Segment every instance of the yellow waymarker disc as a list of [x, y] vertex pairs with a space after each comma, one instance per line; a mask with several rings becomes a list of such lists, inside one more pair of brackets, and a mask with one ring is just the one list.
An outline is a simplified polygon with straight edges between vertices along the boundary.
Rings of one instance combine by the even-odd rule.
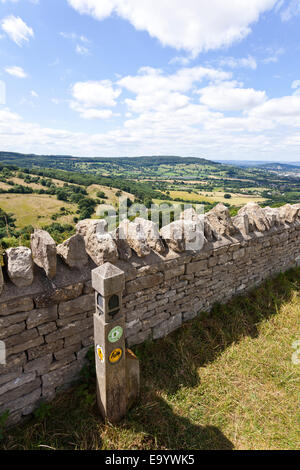
[[118, 349], [113, 350], [110, 355], [109, 358], [109, 362], [113, 364], [114, 364], [118, 363], [121, 359], [123, 354], [123, 352], [121, 348], [116, 348]]
[[102, 347], [98, 345], [97, 348], [97, 354], [101, 362], [104, 362], [104, 355]]

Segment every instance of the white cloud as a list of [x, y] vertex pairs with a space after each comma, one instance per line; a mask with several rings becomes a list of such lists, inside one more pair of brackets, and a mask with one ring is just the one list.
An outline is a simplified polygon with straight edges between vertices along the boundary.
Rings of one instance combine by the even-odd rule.
[[0, 81], [0, 105], [5, 105], [6, 101], [6, 87], [5, 83], [1, 80]]
[[298, 89], [300, 86], [300, 80], [294, 80], [292, 83], [291, 88], [294, 89]]
[[266, 64], [273, 63], [277, 63], [279, 59], [279, 57], [285, 53], [285, 49], [283, 48], [276, 48], [278, 49], [272, 48], [268, 48], [267, 47], [266, 52], [270, 55], [261, 61]]
[[32, 97], [37, 98], [38, 98], [39, 95], [33, 90], [32, 89], [30, 93]]
[[26, 24], [20, 17], [16, 17], [12, 15], [3, 19], [1, 23], [2, 30], [19, 46], [23, 46], [23, 43], [28, 42], [30, 37], [33, 37], [34, 35], [33, 29]]
[[89, 55], [89, 49], [82, 45], [78, 44], [77, 44], [75, 49], [77, 54], [82, 55]]
[[95, 81], [79, 82], [75, 83], [72, 87], [72, 95], [74, 99], [86, 107], [100, 106], [109, 107], [113, 107], [117, 104], [116, 100], [121, 93], [121, 89], [114, 89], [111, 81], [107, 80], [101, 81]]
[[205, 0], [171, 0], [76, 0], [68, 0], [69, 4], [81, 14], [88, 14], [99, 20], [106, 18], [114, 13], [127, 20], [138, 30], [145, 30], [153, 37], [157, 38], [164, 45], [178, 49], [185, 49], [195, 55], [202, 51], [228, 46], [246, 37], [251, 31], [250, 26], [259, 19], [260, 15], [274, 7], [278, 0], [226, 0], [210, 0], [210, 3]]
[[69, 39], [75, 41], [80, 41], [85, 43], [89, 43], [90, 41], [83, 35], [79, 35], [73, 32], [70, 33], [66, 32], [60, 32], [60, 36], [61, 36], [66, 39]]
[[215, 86], [213, 85], [199, 90], [200, 98], [201, 103], [210, 108], [222, 111], [231, 111], [246, 110], [259, 105], [266, 100], [266, 93], [263, 91], [257, 91], [251, 88], [240, 88], [236, 82], [223, 82], [222, 84]]
[[26, 78], [27, 76], [26, 72], [24, 71], [22, 67], [16, 66], [9, 66], [11, 67], [6, 67], [5, 70], [7, 73], [18, 78]]
[[286, 22], [292, 19], [292, 18], [300, 13], [300, 4], [299, 0], [291, 0], [287, 8], [284, 9], [281, 13], [281, 18], [283, 22]]
[[108, 80], [103, 80], [101, 81], [97, 81], [77, 82], [72, 86], [71, 91], [73, 99], [70, 103], [70, 108], [80, 113], [80, 116], [85, 119], [95, 119], [93, 118], [105, 119], [110, 118], [113, 114], [110, 109], [102, 109], [114, 107], [117, 105], [117, 98], [121, 95], [121, 90], [118, 88], [114, 88], [112, 82]]
[[238, 68], [249, 68], [253, 70], [257, 70], [257, 63], [255, 59], [251, 56], [249, 56], [245, 58], [223, 57], [219, 62], [219, 65], [222, 67], [226, 66], [233, 69]]
[[171, 75], [164, 75], [161, 70], [148, 67], [141, 68], [138, 75], [124, 77], [117, 82], [119, 86], [136, 95], [134, 99], [130, 98], [125, 98], [125, 103], [131, 112], [140, 113], [152, 110], [159, 111], [170, 111], [187, 106], [190, 101], [190, 97], [186, 94], [196, 88], [205, 79], [216, 81], [231, 78], [231, 73], [224, 72], [209, 68], [199, 67], [187, 68], [183, 68]]
[[148, 67], [144, 67], [140, 69], [138, 75], [134, 76], [126, 76], [118, 81], [119, 85], [134, 93], [151, 93], [158, 90], [178, 91], [183, 92], [190, 90], [193, 85], [201, 83], [205, 79], [209, 79], [215, 81], [225, 80], [231, 78], [231, 73], [217, 70], [215, 69], [198, 66], [196, 67], [184, 68], [180, 69], [175, 73], [168, 76], [163, 74], [161, 70]]
[[77, 102], [71, 101], [70, 104], [70, 108], [75, 111], [79, 113], [81, 118], [86, 119], [107, 119], [113, 116], [113, 112], [109, 109], [86, 108], [83, 106], [79, 106], [81, 105]]
[[271, 121], [278, 124], [283, 125], [294, 127], [300, 127], [300, 95], [294, 95], [290, 96], [286, 96], [278, 98], [271, 99], [259, 106], [250, 111], [249, 115], [255, 118], [257, 117], [263, 119]]
[[192, 59], [188, 57], [179, 56], [175, 56], [177, 57], [172, 58], [169, 62], [170, 65], [177, 64], [184, 66], [189, 64]]
[[[83, 119], [97, 119], [100, 131], [95, 133], [81, 132], [72, 132], [64, 128], [59, 129], [43, 127], [35, 123], [27, 122], [7, 108], [0, 110], [0, 147], [14, 151], [92, 156], [138, 155], [171, 154], [202, 156], [209, 158], [261, 158], [268, 155], [279, 159], [288, 154], [290, 159], [298, 158], [300, 147], [300, 140], [297, 135], [300, 125], [300, 96], [285, 96], [274, 99], [268, 99], [264, 91], [247, 88], [241, 83], [235, 81], [231, 72], [202, 67], [181, 68], [175, 73], [167, 73], [162, 70], [146, 67], [138, 71], [136, 75], [115, 78], [115, 81], [77, 82], [71, 88], [71, 100], [52, 100], [62, 107], [67, 105]], [[124, 120], [110, 119], [120, 115], [115, 112], [122, 99]], [[63, 111], [57, 115], [59, 120], [64, 115]], [[101, 121], [106, 121], [105, 126], [101, 127]], [[295, 79], [294, 87], [298, 86]]]

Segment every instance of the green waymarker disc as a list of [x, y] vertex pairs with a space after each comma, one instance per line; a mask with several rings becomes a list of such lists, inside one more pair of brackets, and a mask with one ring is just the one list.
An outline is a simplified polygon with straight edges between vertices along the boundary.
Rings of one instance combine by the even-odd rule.
[[108, 338], [109, 342], [114, 343], [121, 339], [121, 338], [123, 334], [123, 328], [119, 326], [118, 326], [114, 328], [109, 332]]

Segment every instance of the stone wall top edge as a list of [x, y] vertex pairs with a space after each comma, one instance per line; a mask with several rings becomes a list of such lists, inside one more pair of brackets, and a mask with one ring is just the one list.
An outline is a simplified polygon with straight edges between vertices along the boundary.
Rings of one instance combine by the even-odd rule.
[[96, 266], [90, 259], [89, 264], [82, 269], [71, 269], [58, 258], [57, 263], [57, 270], [55, 278], [49, 279], [45, 274], [44, 270], [35, 265], [34, 268], [34, 278], [33, 283], [29, 286], [20, 288], [13, 284], [5, 273], [3, 273], [5, 277], [5, 281], [2, 293], [0, 297], [0, 305], [4, 303], [24, 297], [33, 297], [35, 296], [53, 292], [58, 289], [80, 283], [85, 283], [91, 280], [91, 272]]

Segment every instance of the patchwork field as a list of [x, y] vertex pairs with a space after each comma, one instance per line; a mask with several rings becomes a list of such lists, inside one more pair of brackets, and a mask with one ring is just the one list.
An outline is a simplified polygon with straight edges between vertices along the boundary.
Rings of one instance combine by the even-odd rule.
[[224, 192], [199, 192], [195, 193], [195, 192], [190, 193], [186, 191], [170, 191], [170, 194], [173, 199], [177, 198], [189, 201], [189, 200], [194, 201], [199, 200], [199, 202], [203, 201], [208, 202], [228, 202], [233, 205], [238, 206], [242, 206], [250, 202], [255, 202], [259, 203], [264, 201], [264, 199], [260, 197], [257, 197], [249, 195], [239, 194], [235, 194], [231, 193], [232, 198], [228, 199], [224, 198]]

